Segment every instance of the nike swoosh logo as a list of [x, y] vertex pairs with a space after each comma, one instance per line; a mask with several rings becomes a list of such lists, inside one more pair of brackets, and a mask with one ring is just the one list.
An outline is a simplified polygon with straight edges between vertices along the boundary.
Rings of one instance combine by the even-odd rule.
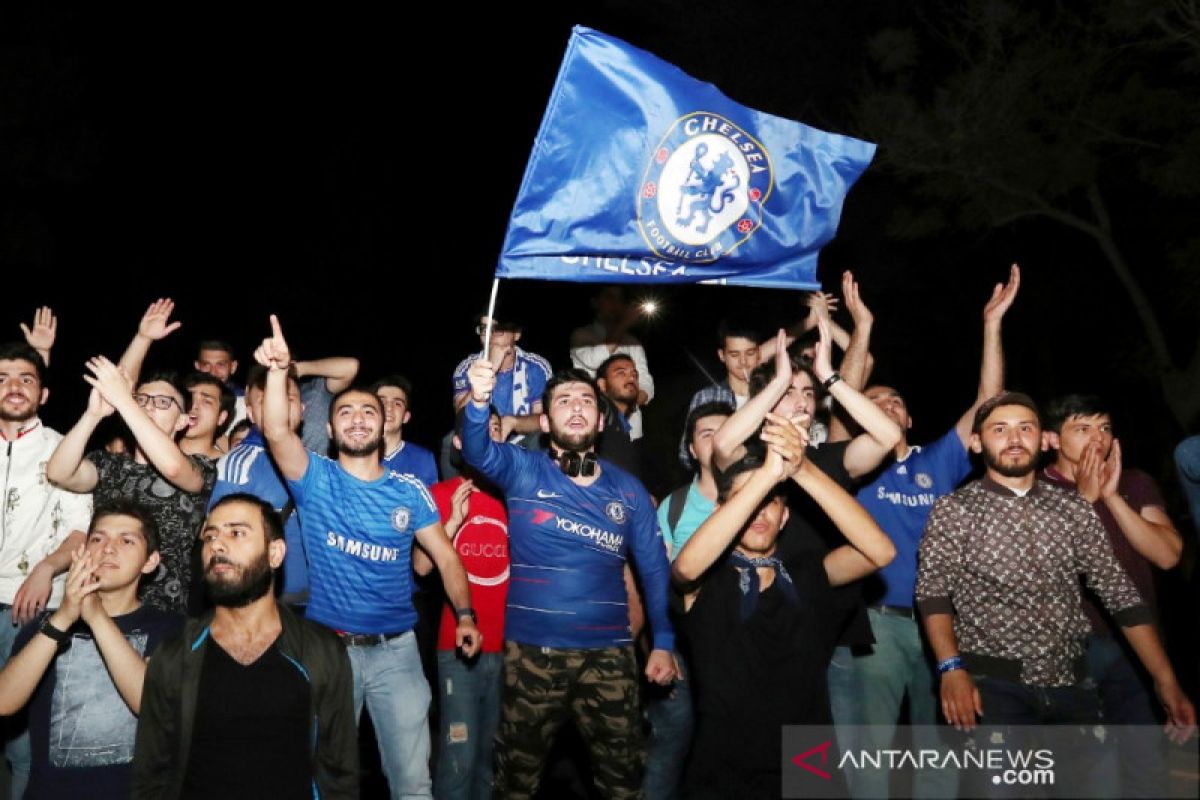
[[553, 492], [549, 492], [542, 490], [538, 490], [536, 494], [539, 499], [551, 499], [560, 498], [563, 496]]

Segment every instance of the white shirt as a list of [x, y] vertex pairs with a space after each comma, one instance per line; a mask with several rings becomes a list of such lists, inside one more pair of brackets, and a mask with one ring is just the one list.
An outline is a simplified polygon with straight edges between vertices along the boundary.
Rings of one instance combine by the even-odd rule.
[[[11, 604], [32, 568], [58, 548], [72, 531], [87, 531], [92, 513], [92, 494], [79, 494], [54, 487], [46, 478], [46, 464], [63, 437], [34, 418], [15, 440], [7, 441], [0, 435], [0, 496], [4, 505], [0, 512], [0, 603]], [[49, 606], [56, 607], [61, 599], [65, 575], [59, 575], [54, 581]]]

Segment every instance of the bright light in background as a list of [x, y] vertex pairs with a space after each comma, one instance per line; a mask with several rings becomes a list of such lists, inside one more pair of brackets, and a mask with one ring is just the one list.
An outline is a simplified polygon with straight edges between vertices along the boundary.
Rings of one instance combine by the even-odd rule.
[[653, 300], [645, 300], [640, 303], [640, 308], [643, 314], [649, 317], [654, 316], [659, 310], [659, 305], [657, 301]]

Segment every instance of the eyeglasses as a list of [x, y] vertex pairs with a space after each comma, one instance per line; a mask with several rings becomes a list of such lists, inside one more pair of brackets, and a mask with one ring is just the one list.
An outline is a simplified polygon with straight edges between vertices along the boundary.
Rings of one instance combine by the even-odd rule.
[[[520, 330], [519, 326], [509, 323], [493, 323], [492, 329], [493, 333], [514, 333]], [[480, 324], [476, 326], [476, 334], [482, 336], [486, 334], [486, 324]]]
[[[174, 397], [163, 395], [154, 395], [138, 393], [133, 396], [139, 407], [146, 408], [152, 405], [159, 410], [166, 410], [170, 408], [172, 404], [180, 405]], [[182, 404], [180, 408], [182, 411]]]

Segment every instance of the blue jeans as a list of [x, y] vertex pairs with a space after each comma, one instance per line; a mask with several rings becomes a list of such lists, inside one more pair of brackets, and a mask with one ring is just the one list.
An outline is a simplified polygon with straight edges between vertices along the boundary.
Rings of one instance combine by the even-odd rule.
[[854, 656], [849, 646], [837, 646], [834, 650], [827, 672], [827, 684], [829, 695], [831, 712], [840, 751], [852, 750], [858, 747], [855, 735], [858, 726], [865, 724], [859, 679], [854, 668]]
[[[974, 680], [982, 700], [983, 716], [973, 736], [975, 742], [1021, 750], [1036, 749], [1040, 742], [1031, 740], [1029, 730], [1019, 731], [1008, 726], [1077, 726], [1076, 734], [1069, 739], [1056, 732], [1053, 746], [1055, 769], [1054, 792], [1059, 796], [1070, 797], [1081, 796], [1094, 797], [1105, 796], [1104, 777], [1094, 768], [1106, 755], [1103, 740], [1102, 714], [1098, 695], [1090, 679], [1075, 686], [1040, 687], [977, 675]], [[971, 773], [978, 778], [975, 786], [966, 787], [965, 797], [1020, 797], [1029, 795], [1029, 788], [998, 785], [983, 779], [984, 772]]]
[[1091, 635], [1088, 641], [1087, 655], [1089, 672], [1097, 684], [1105, 723], [1116, 726], [1143, 726], [1133, 730], [1113, 730], [1119, 758], [1104, 758], [1098, 767], [1106, 776], [1105, 785], [1112, 787], [1112, 797], [1145, 798], [1165, 797], [1168, 790], [1168, 764], [1167, 741], [1162, 731], [1162, 721], [1152, 689], [1147, 686], [1148, 677], [1144, 678], [1121, 642], [1107, 636]]
[[441, 650], [437, 652], [440, 741], [434, 784], [436, 797], [440, 800], [487, 800], [492, 796], [493, 756], [495, 734], [499, 724], [503, 683], [503, 653], [482, 653], [470, 663], [461, 659], [455, 651]]
[[[5, 754], [8, 760], [11, 772], [10, 797], [17, 800], [23, 796], [28, 783], [32, 760], [30, 739], [24, 712], [0, 720], [0, 737], [5, 743]], [[13, 645], [21, 627], [13, 624], [11, 607], [4, 607], [0, 612], [0, 669], [5, 665], [10, 657]]]
[[[891, 748], [904, 697], [908, 694], [910, 723], [914, 726], [912, 746], [916, 748], [942, 750], [947, 745], [936, 736], [938, 700], [931, 666], [923, 646], [917, 620], [869, 608], [868, 615], [875, 642], [870, 653], [844, 658], [837, 663], [846, 665], [857, 694], [859, 718], [853, 736], [855, 749], [880, 750]], [[958, 775], [953, 769], [938, 770], [917, 770], [914, 775], [913, 796], [924, 798], [954, 798], [957, 794]], [[889, 776], [886, 770], [847, 771], [851, 797], [859, 798], [886, 798], [889, 794]]]
[[651, 727], [647, 743], [646, 765], [643, 781], [643, 794], [649, 800], [673, 800], [677, 797], [692, 739], [694, 724], [694, 713], [690, 684], [687, 680], [687, 667], [681, 654], [674, 654], [682, 673], [670, 687], [650, 686], [646, 706], [646, 714]]
[[359, 716], [365, 701], [376, 732], [383, 771], [388, 781], [392, 798], [432, 798], [429, 767], [430, 741], [427, 719], [432, 694], [423, 671], [414, 633], [410, 632], [382, 643], [368, 646], [347, 646], [352, 668], [355, 717]]

